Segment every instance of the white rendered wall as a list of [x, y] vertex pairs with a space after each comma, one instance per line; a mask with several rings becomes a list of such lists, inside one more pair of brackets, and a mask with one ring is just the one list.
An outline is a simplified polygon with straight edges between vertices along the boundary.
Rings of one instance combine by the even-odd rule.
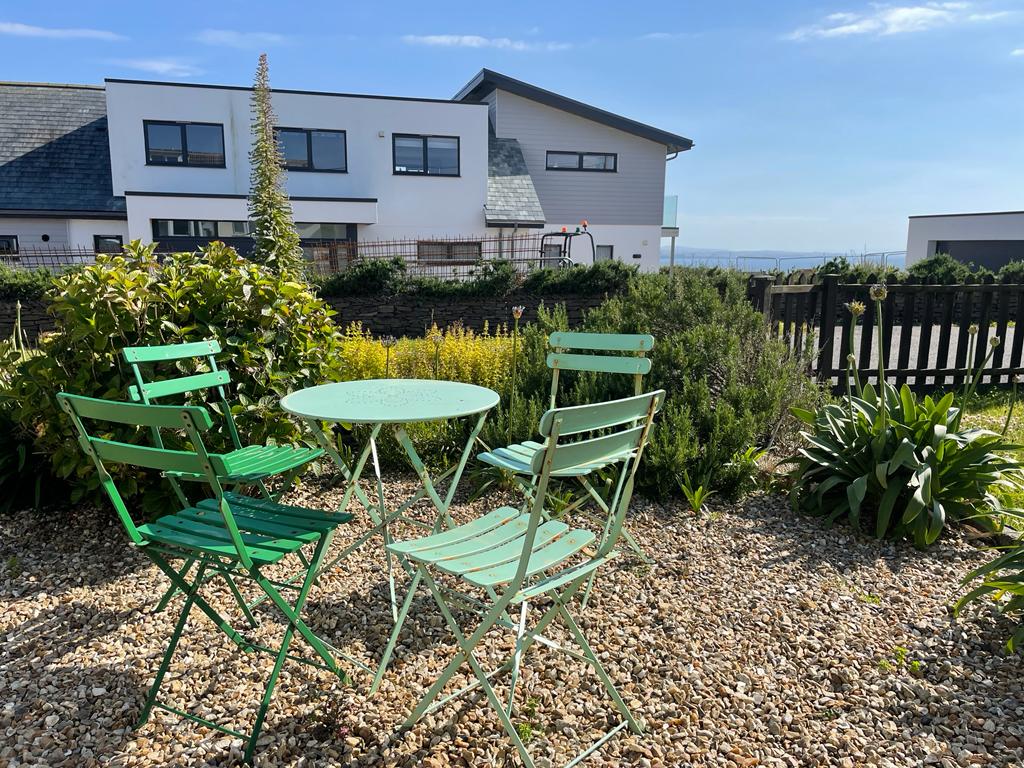
[[115, 236], [121, 236], [123, 243], [127, 244], [130, 240], [127, 220], [89, 219], [69, 219], [68, 224], [69, 240], [72, 247], [92, 249], [94, 245], [94, 235]]
[[906, 262], [908, 266], [916, 262], [934, 255], [936, 242], [945, 241], [1024, 240], [1024, 212], [1012, 212], [943, 216], [929, 216], [913, 217], [909, 218]]
[[[17, 235], [20, 250], [62, 249], [69, 246], [68, 227], [68, 219], [16, 218], [5, 218], [0, 218], [0, 235]], [[41, 239], [45, 234], [49, 237], [48, 242]], [[91, 239], [89, 245], [91, 247]]]
[[[444, 233], [462, 235], [483, 230], [487, 177], [487, 105], [349, 96], [319, 95], [275, 92], [272, 99], [280, 126], [346, 130], [348, 173], [288, 172], [287, 189], [291, 196], [377, 198], [376, 219], [380, 234], [366, 232], [366, 237], [385, 238]], [[250, 92], [245, 90], [107, 81], [106, 91], [114, 195], [135, 191], [230, 194], [247, 194], [249, 186]], [[227, 168], [146, 166], [143, 119], [223, 123]], [[459, 136], [461, 176], [448, 177], [394, 175], [393, 170], [392, 133], [407, 133]], [[129, 220], [133, 237], [140, 235], [141, 218], [179, 218], [173, 211], [184, 210], [170, 198], [143, 198], [128, 196]], [[212, 211], [232, 209], [238, 219], [238, 201], [216, 202], [209, 198], [210, 213], [188, 218], [219, 219]], [[360, 224], [340, 218], [340, 211], [310, 220], [295, 202], [296, 219]]]

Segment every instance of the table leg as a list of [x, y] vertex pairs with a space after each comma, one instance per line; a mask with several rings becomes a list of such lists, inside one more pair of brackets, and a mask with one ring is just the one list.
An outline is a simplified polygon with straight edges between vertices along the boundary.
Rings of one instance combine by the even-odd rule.
[[385, 553], [389, 585], [389, 589], [393, 622], [398, 622], [398, 612], [394, 572], [392, 560], [393, 556], [388, 547], [392, 542], [389, 527], [389, 519], [385, 505], [384, 490], [375, 439], [377, 429], [371, 436], [369, 444], [372, 455], [373, 465], [376, 481], [381, 527], [385, 545]]
[[[347, 497], [343, 506], [339, 506], [339, 511], [344, 511], [351, 496], [350, 488], [366, 508], [371, 510], [374, 506], [364, 491], [358, 487], [357, 481], [363, 467], [359, 464], [356, 472], [351, 471], [327, 435], [316, 420], [306, 418], [305, 423], [322, 449], [329, 455], [341, 472], [348, 485], [346, 492]], [[376, 425], [374, 429], [374, 436], [379, 430], [381, 425]], [[362, 460], [365, 464], [365, 455]]]

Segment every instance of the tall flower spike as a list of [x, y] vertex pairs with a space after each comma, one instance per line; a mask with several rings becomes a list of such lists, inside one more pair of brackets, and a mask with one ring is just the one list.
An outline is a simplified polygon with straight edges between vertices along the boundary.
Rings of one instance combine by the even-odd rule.
[[858, 317], [864, 314], [866, 307], [864, 303], [860, 301], [852, 301], [846, 304], [846, 307], [853, 317]]
[[888, 292], [887, 286], [883, 283], [870, 286], [869, 295], [873, 301], [883, 301], [887, 298]]
[[514, 319], [519, 320], [524, 315], [525, 307], [521, 305], [517, 305], [512, 307], [512, 314]]

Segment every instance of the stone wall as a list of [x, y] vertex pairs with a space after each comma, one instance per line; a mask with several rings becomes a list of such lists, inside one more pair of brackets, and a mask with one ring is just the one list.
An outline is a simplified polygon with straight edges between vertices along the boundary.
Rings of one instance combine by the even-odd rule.
[[[54, 327], [53, 318], [46, 312], [46, 304], [40, 300], [22, 300], [21, 305], [21, 319], [22, 329], [29, 339], [34, 341], [41, 332], [50, 330]], [[0, 338], [6, 339], [10, 338], [14, 328], [16, 317], [16, 301], [0, 300]]]
[[[603, 296], [538, 296], [518, 295], [509, 297], [435, 298], [410, 296], [388, 297], [343, 297], [326, 299], [336, 311], [335, 321], [342, 327], [359, 320], [373, 335], [422, 336], [434, 321], [440, 328], [458, 322], [475, 330], [481, 330], [486, 322], [492, 328], [503, 323], [512, 323], [511, 310], [516, 304], [526, 307], [523, 322], [535, 319], [538, 305], [542, 302], [549, 308], [559, 303], [565, 304], [571, 326], [580, 325], [586, 310], [598, 305], [604, 300]], [[32, 340], [41, 332], [53, 329], [53, 319], [46, 312], [43, 301], [22, 301], [22, 327]], [[8, 338], [14, 329], [15, 302], [0, 301], [0, 338]]]

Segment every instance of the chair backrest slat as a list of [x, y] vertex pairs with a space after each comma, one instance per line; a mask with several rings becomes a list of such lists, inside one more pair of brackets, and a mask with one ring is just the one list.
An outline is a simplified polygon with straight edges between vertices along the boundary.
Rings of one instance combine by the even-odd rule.
[[647, 358], [601, 355], [587, 355], [555, 352], [547, 354], [547, 367], [558, 370], [570, 370], [619, 374], [642, 375], [648, 373], [651, 368], [651, 361]]
[[206, 409], [198, 406], [176, 406], [148, 405], [111, 401], [78, 395], [58, 393], [57, 400], [70, 404], [79, 417], [95, 420], [129, 425], [179, 429], [184, 428], [183, 414], [188, 413], [197, 429], [206, 430], [212, 426], [212, 421]]
[[648, 334], [612, 334], [558, 331], [549, 335], [549, 347], [557, 349], [571, 349], [597, 351], [635, 352], [649, 352], [653, 349], [654, 337]]
[[643, 419], [647, 414], [653, 395], [656, 413], [661, 408], [664, 398], [664, 392], [660, 390], [656, 392], [605, 402], [579, 406], [566, 407], [548, 411], [541, 418], [539, 429], [542, 436], [548, 436], [551, 432], [554, 417], [561, 418], [560, 435], [571, 435], [591, 431], [602, 430], [626, 424], [632, 424]]
[[230, 383], [230, 374], [222, 369], [209, 372], [160, 381], [147, 382], [140, 388], [136, 385], [129, 386], [129, 395], [133, 401], [145, 400], [166, 397], [224, 385]]
[[126, 348], [122, 351], [126, 362], [133, 363], [169, 362], [192, 357], [203, 357], [221, 353], [221, 344], [215, 339], [207, 339], [202, 341], [177, 344], [131, 347]]
[[[634, 450], [645, 427], [641, 425], [603, 435], [568, 443], [559, 443], [551, 458], [551, 471], [562, 470], [602, 461], [614, 457], [626, 457]], [[539, 450], [532, 459], [532, 471], [538, 475], [543, 471], [546, 458], [545, 452]]]
[[[157, 470], [203, 474], [206, 470], [203, 460], [194, 452], [149, 447], [98, 438], [90, 437], [89, 442], [99, 458], [104, 461], [141, 467]], [[209, 455], [210, 463], [214, 470], [224, 474], [223, 465], [218, 455]]]

